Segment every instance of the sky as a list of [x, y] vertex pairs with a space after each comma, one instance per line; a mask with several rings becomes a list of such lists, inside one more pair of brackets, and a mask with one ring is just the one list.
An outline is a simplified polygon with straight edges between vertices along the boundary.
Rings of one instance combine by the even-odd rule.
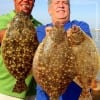
[[[100, 9], [100, 1], [98, 0], [71, 0], [71, 20], [75, 20], [73, 19], [77, 20], [76, 19], [80, 21], [84, 21], [88, 23], [90, 26], [90, 28], [99, 28], [100, 30], [100, 13], [99, 15]], [[48, 4], [47, 0], [36, 0], [35, 5], [33, 9], [32, 14], [34, 17], [35, 18], [44, 24], [46, 24], [50, 22], [51, 22], [50, 15], [49, 17], [48, 10]], [[13, 0], [0, 0], [0, 15], [2, 15], [8, 13], [12, 10], [14, 9]]]

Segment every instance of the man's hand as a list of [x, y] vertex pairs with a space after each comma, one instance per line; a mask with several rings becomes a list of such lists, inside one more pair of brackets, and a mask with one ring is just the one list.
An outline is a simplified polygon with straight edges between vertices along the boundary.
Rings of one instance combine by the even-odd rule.
[[73, 80], [76, 84], [82, 88], [83, 88], [82, 84], [78, 76], [76, 76]]
[[78, 33], [76, 32], [80, 31], [80, 27], [75, 25], [73, 25], [72, 28], [68, 29], [67, 32], [67, 37], [69, 37], [74, 33]]
[[6, 30], [0, 30], [0, 43], [1, 43]]
[[49, 26], [45, 28], [46, 35], [50, 35], [49, 34], [52, 29], [52, 28], [53, 27]]

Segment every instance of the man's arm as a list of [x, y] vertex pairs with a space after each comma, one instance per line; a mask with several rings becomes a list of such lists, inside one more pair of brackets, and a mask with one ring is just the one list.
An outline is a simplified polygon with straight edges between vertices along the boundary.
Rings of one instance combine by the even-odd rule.
[[0, 30], [0, 45], [1, 43], [6, 30]]

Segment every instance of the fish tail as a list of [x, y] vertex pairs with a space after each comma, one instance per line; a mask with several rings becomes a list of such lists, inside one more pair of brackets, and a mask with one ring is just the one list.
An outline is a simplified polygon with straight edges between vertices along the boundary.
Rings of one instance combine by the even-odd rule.
[[17, 80], [15, 85], [13, 89], [13, 93], [14, 92], [20, 93], [26, 90], [27, 88], [27, 84], [26, 86], [25, 80]]

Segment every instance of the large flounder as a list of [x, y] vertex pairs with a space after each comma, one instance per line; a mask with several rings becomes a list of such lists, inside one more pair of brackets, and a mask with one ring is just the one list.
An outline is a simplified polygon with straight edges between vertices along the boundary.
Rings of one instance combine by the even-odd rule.
[[33, 73], [33, 74], [37, 82], [46, 92], [50, 97], [50, 100], [58, 100], [58, 97], [64, 92], [68, 85], [73, 79], [75, 77], [76, 71], [75, 59], [76, 59], [72, 51], [72, 48], [69, 46], [68, 41], [66, 36], [66, 32], [64, 31], [63, 27], [59, 26], [59, 22], [57, 26], [56, 24], [51, 30], [48, 36], [47, 35], [39, 46], [34, 57], [33, 64], [33, 69], [32, 67]]
[[9, 71], [16, 79], [16, 85], [14, 87], [13, 91], [16, 92], [23, 92], [26, 88], [27, 87], [25, 83], [25, 80], [30, 71], [31, 67], [32, 67], [32, 63], [34, 55], [34, 53], [38, 45], [38, 42], [36, 37], [36, 33], [33, 23], [31, 21], [29, 16], [23, 13], [18, 13], [13, 19], [9, 25], [9, 26], [5, 35], [2, 42], [2, 54], [4, 62], [6, 66]]
[[90, 91], [89, 88], [90, 90], [90, 86], [92, 79], [95, 79], [100, 67], [100, 58], [99, 58], [100, 56], [95, 44], [91, 38], [87, 35], [86, 34], [86, 33], [81, 30], [81, 28], [75, 26], [68, 32], [70, 32], [70, 36], [68, 38], [69, 43], [71, 46], [75, 55], [77, 60], [76, 59], [77, 65], [77, 76], [80, 82], [83, 87], [83, 91], [79, 100], [92, 100], [92, 98], [89, 91]]

